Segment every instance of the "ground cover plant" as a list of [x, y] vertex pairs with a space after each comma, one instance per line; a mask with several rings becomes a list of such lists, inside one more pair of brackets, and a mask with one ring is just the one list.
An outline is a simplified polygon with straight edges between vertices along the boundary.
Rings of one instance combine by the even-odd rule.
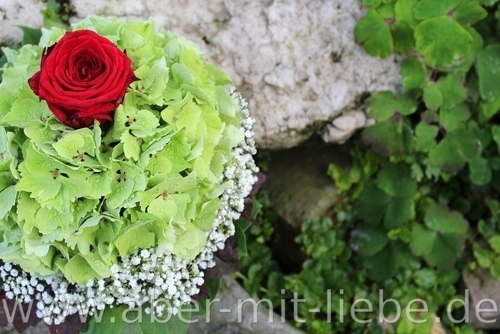
[[[285, 289], [289, 303], [296, 293], [305, 300], [296, 318], [289, 307], [288, 317], [297, 326], [311, 333], [429, 333], [434, 324], [454, 333], [482, 333], [466, 323], [464, 307], [459, 302], [449, 305], [452, 299], [464, 300], [462, 273], [477, 268], [486, 268], [494, 279], [500, 279], [500, 236], [499, 231], [500, 149], [500, 78], [499, 3], [495, 0], [361, 0], [368, 10], [354, 30], [356, 40], [372, 56], [385, 58], [396, 52], [401, 58], [402, 92], [379, 92], [364, 101], [365, 112], [377, 122], [352, 139], [352, 164], [348, 169], [331, 163], [328, 173], [336, 183], [341, 201], [332, 216], [304, 222], [296, 241], [308, 258], [303, 264], [301, 272], [283, 273], [268, 247], [274, 237], [272, 204], [263, 199], [262, 226], [249, 229], [248, 257], [240, 277], [245, 287], [255, 295], [272, 300], [277, 307]], [[413, 316], [421, 325], [403, 316], [396, 322], [397, 309], [389, 302], [379, 309], [380, 302], [390, 298], [400, 301], [402, 308], [415, 298], [424, 300], [429, 309]], [[357, 320], [350, 315], [350, 306], [362, 297], [373, 304], [373, 312], [356, 314]], [[357, 304], [358, 310], [368, 307], [365, 301]], [[308, 311], [316, 308], [322, 311], [314, 313]], [[332, 289], [331, 299], [325, 292]], [[381, 316], [389, 321], [379, 323]]]

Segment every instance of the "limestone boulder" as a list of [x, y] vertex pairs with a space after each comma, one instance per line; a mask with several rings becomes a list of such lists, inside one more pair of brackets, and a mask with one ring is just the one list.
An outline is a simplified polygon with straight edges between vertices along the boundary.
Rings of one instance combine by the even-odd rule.
[[[153, 18], [158, 25], [191, 39], [201, 46], [211, 60], [230, 74], [235, 84], [249, 101], [252, 112], [257, 121], [255, 132], [258, 147], [276, 149], [293, 147], [315, 134], [320, 134], [326, 142], [345, 142], [354, 131], [367, 125], [366, 117], [359, 110], [360, 103], [367, 94], [382, 90], [398, 90], [399, 80], [399, 61], [393, 57], [383, 60], [369, 56], [361, 47], [354, 42], [353, 30], [357, 21], [362, 17], [364, 10], [359, 0], [214, 0], [201, 2], [197, 0], [174, 1], [170, 0], [71, 0], [72, 7], [76, 13], [75, 21], [89, 14], [110, 15], [126, 18]], [[334, 122], [337, 117], [344, 117], [342, 121]]]

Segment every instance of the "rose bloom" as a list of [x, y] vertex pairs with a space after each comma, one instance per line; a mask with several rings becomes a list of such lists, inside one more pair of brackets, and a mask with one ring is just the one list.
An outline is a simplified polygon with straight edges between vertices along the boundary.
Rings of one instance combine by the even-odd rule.
[[40, 71], [35, 74], [27, 81], [34, 93], [47, 102], [48, 107], [61, 122], [73, 128], [78, 128], [90, 126], [97, 120], [102, 124], [112, 121], [114, 111], [121, 102], [130, 83], [137, 80], [131, 67], [131, 61], [128, 56], [109, 40], [90, 30], [79, 30], [72, 32], [68, 32], [54, 45], [44, 50], [41, 59]]

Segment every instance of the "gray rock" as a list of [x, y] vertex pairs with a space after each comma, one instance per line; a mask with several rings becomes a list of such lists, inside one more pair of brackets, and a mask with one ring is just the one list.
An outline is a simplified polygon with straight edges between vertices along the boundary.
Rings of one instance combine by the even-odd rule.
[[344, 121], [341, 129], [332, 121], [337, 117], [356, 109], [362, 96], [380, 90], [397, 90], [400, 81], [398, 61], [394, 58], [383, 60], [369, 56], [354, 42], [353, 29], [364, 10], [358, 0], [235, 0], [231, 1], [217, 0], [201, 2], [197, 0], [174, 1], [170, 0], [71, 0], [72, 5], [79, 19], [89, 14], [110, 15], [126, 18], [153, 18], [157, 24], [195, 41], [215, 63], [229, 73], [237, 86], [249, 100], [250, 106], [257, 123], [254, 128], [258, 147], [275, 149], [293, 147], [316, 133], [321, 134], [327, 142], [344, 142], [357, 128], [367, 125], [359, 116], [356, 122]]
[[[23, 334], [48, 334], [50, 333], [48, 328], [46, 324], [42, 322], [35, 327], [31, 327], [26, 330]], [[0, 333], [5, 334], [18, 334], [18, 332], [14, 329], [12, 325], [7, 325], [9, 326], [0, 326]]]
[[[466, 301], [468, 304], [468, 318], [470, 325], [478, 329], [483, 329], [487, 330], [492, 329], [500, 329], [500, 281], [493, 278], [487, 269], [478, 268], [473, 271], [464, 271], [462, 275], [465, 284], [468, 291], [468, 297], [466, 289]], [[483, 311], [489, 309], [492, 311]]]
[[233, 279], [226, 275], [222, 280], [222, 284], [216, 299], [213, 300], [209, 316], [201, 316], [193, 318], [192, 321], [197, 321], [189, 327], [188, 334], [210, 333], [215, 334], [250, 334], [254, 333], [263, 334], [279, 334], [283, 333], [292, 334], [302, 334], [304, 333], [282, 321], [279, 315], [272, 312], [265, 308], [268, 304], [264, 301], [260, 302], [250, 297], [248, 293]]
[[304, 220], [329, 216], [335, 205], [339, 200], [334, 182], [327, 174], [328, 165], [333, 162], [347, 167], [350, 161], [347, 146], [329, 145], [320, 145], [312, 143], [304, 146], [272, 153], [271, 158], [271, 164], [269, 170], [266, 174], [266, 181], [263, 186], [269, 193], [270, 200], [275, 211], [294, 228], [299, 228]]
[[294, 240], [299, 233], [303, 221], [307, 219], [313, 219], [330, 216], [335, 206], [339, 201], [334, 181], [327, 175], [328, 165], [333, 162], [347, 167], [350, 162], [347, 145], [342, 146], [321, 144], [310, 140], [305, 144], [295, 148], [273, 152], [271, 156], [271, 163], [269, 169], [266, 173], [266, 181], [262, 188], [268, 191], [271, 205], [281, 219], [277, 220], [273, 226], [275, 230], [272, 244], [273, 256], [277, 259], [284, 270], [290, 272], [300, 271], [302, 264], [306, 257]]

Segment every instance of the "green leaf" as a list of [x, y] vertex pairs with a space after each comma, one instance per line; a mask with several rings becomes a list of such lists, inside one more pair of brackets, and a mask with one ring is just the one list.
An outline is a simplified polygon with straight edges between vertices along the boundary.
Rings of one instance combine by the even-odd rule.
[[434, 148], [436, 144], [436, 137], [438, 133], [439, 129], [438, 127], [433, 125], [429, 125], [424, 122], [420, 122], [417, 126], [415, 130], [416, 138], [416, 150], [423, 152], [428, 152]]
[[500, 44], [492, 44], [487, 46], [478, 53], [476, 64], [476, 70], [479, 80], [479, 88], [482, 99], [491, 102], [500, 97]]
[[411, 200], [407, 198], [393, 198], [389, 204], [386, 211], [384, 215], [383, 224], [387, 229], [393, 229], [397, 228], [402, 227], [404, 223], [411, 219], [414, 215], [413, 213], [413, 209]]
[[0, 191], [0, 220], [4, 219], [5, 215], [9, 212], [16, 203], [17, 197], [17, 192], [15, 188], [15, 185], [12, 185]]
[[360, 216], [363, 220], [369, 224], [373, 225], [377, 225], [381, 220], [386, 209], [390, 202], [390, 198], [381, 190], [373, 183], [368, 183], [364, 188], [362, 192], [359, 197], [359, 200], [356, 205]]
[[371, 146], [372, 150], [379, 155], [384, 156], [399, 156], [404, 154], [412, 146], [412, 137], [407, 125], [400, 121], [396, 121], [388, 120], [388, 121], [377, 123], [364, 129], [362, 136], [364, 142]]
[[472, 183], [478, 186], [482, 186], [486, 185], [491, 182], [492, 176], [492, 172], [487, 159], [481, 157], [477, 157], [471, 161], [469, 165], [469, 171], [470, 179]]
[[396, 23], [392, 24], [391, 29], [392, 35], [394, 42], [394, 47], [395, 51], [403, 53], [409, 53], [415, 49], [415, 45], [414, 30], [407, 23], [401, 22], [396, 21]]
[[465, 128], [465, 122], [470, 118], [470, 113], [467, 106], [462, 104], [450, 109], [442, 108], [439, 113], [440, 118], [440, 122], [446, 131], [451, 131]]
[[362, 3], [369, 7], [375, 8], [379, 6], [382, 2], [382, 0], [361, 0]]
[[496, 235], [494, 236], [488, 240], [488, 242], [494, 251], [498, 254], [500, 254], [500, 236], [498, 235]]
[[414, 254], [418, 256], [423, 256], [429, 265], [436, 266], [441, 269], [449, 268], [458, 258], [462, 253], [464, 245], [464, 238], [457, 234], [453, 234], [439, 233], [434, 230], [430, 230], [420, 225], [413, 227], [410, 246]]
[[42, 35], [41, 29], [36, 29], [24, 26], [19, 26], [19, 27], [23, 32], [23, 45], [30, 44], [34, 45], [38, 45], [39, 42]]
[[423, 99], [427, 108], [434, 111], [440, 108], [442, 105], [444, 98], [442, 93], [436, 83], [430, 82], [429, 84], [424, 87], [423, 95]]
[[435, 241], [431, 253], [427, 256], [425, 258], [429, 265], [437, 267], [441, 269], [449, 269], [454, 263], [461, 255], [463, 251], [464, 247], [464, 239], [456, 234], [441, 234], [437, 233]]
[[412, 257], [408, 250], [407, 246], [401, 242], [396, 240], [388, 243], [380, 252], [369, 258], [365, 259], [364, 265], [368, 271], [369, 278], [378, 281], [384, 281], [394, 276], [399, 268], [407, 267], [411, 263]]
[[450, 210], [441, 206], [436, 205], [429, 208], [426, 213], [424, 218], [425, 224], [429, 229], [437, 231], [441, 233], [453, 233], [458, 234], [464, 236], [468, 229], [468, 223], [459, 212]]
[[481, 5], [488, 6], [492, 6], [498, 2], [500, 0], [478, 0], [478, 3]]
[[389, 240], [385, 231], [381, 229], [373, 227], [365, 226], [365, 227], [358, 229], [352, 231], [350, 239], [350, 247], [355, 251], [359, 252], [361, 256], [368, 257], [373, 256], [385, 247]]
[[235, 224], [235, 235], [237, 236], [238, 242], [236, 249], [238, 253], [238, 257], [240, 258], [248, 255], [247, 251], [246, 238], [245, 233], [241, 228], [239, 224]]
[[395, 5], [395, 10], [394, 8], [396, 22], [405, 23], [413, 29], [415, 29], [419, 22], [419, 21], [415, 19], [414, 14], [414, 8], [418, 2], [416, 2], [413, 0], [398, 0]]
[[404, 197], [408, 198], [413, 196], [417, 189], [416, 184], [410, 177], [409, 171], [404, 164], [387, 163], [383, 167], [379, 173], [377, 179], [379, 188], [389, 195], [397, 197]]
[[382, 16], [374, 9], [370, 9], [366, 15], [358, 22], [354, 30], [355, 38], [356, 42], [362, 44], [366, 52], [371, 55], [385, 58], [392, 54], [393, 50], [393, 42], [391, 32], [389, 26]]
[[409, 115], [416, 111], [417, 106], [417, 102], [410, 94], [406, 93], [396, 97], [389, 91], [382, 91], [384, 92], [379, 92], [370, 98], [367, 102], [367, 114], [380, 122], [388, 120], [394, 116], [397, 112], [403, 115]]
[[401, 68], [402, 82], [403, 86], [407, 89], [417, 88], [421, 88], [427, 79], [427, 76], [425, 68], [421, 61], [415, 58], [407, 58], [402, 61]]
[[500, 152], [500, 126], [498, 125], [494, 125], [493, 127], [492, 125], [491, 131], [493, 140], [496, 142], [498, 148], [499, 154]]
[[460, 79], [457, 75], [449, 74], [449, 75], [442, 77], [438, 80], [438, 86], [443, 96], [443, 100], [442, 107], [445, 108], [450, 109], [461, 103], [465, 100], [467, 92]]
[[419, 20], [423, 20], [431, 18], [440, 16], [447, 15], [464, 0], [441, 0], [437, 1], [433, 0], [421, 0], [415, 5], [414, 12], [415, 17]]
[[412, 233], [410, 246], [415, 255], [420, 256], [424, 256], [429, 254], [432, 250], [432, 246], [435, 240], [435, 232], [431, 231], [420, 225], [416, 225], [412, 230]]
[[414, 275], [415, 282], [420, 286], [427, 289], [433, 288], [437, 282], [436, 283], [437, 279], [436, 273], [435, 271], [429, 268], [425, 268], [415, 272]]
[[480, 151], [480, 143], [471, 132], [465, 129], [457, 129], [448, 133], [446, 138], [441, 141], [429, 154], [429, 163], [434, 166], [441, 168], [445, 172], [451, 175], [458, 173], [462, 169], [466, 162], [470, 161], [478, 155]]
[[495, 255], [494, 253], [481, 247], [479, 244], [475, 243], [471, 246], [473, 246], [473, 254], [477, 261], [479, 266], [483, 268], [489, 268], [492, 266]]
[[473, 41], [473, 38], [469, 32], [453, 19], [447, 16], [441, 16], [427, 19], [418, 25], [415, 31], [416, 43], [417, 50], [424, 54], [425, 62], [432, 67], [448, 67], [460, 64], [464, 62], [466, 56], [470, 53]]
[[483, 19], [487, 16], [487, 11], [478, 4], [477, 0], [464, 0], [453, 12], [453, 16], [460, 24], [465, 25], [471, 25]]

